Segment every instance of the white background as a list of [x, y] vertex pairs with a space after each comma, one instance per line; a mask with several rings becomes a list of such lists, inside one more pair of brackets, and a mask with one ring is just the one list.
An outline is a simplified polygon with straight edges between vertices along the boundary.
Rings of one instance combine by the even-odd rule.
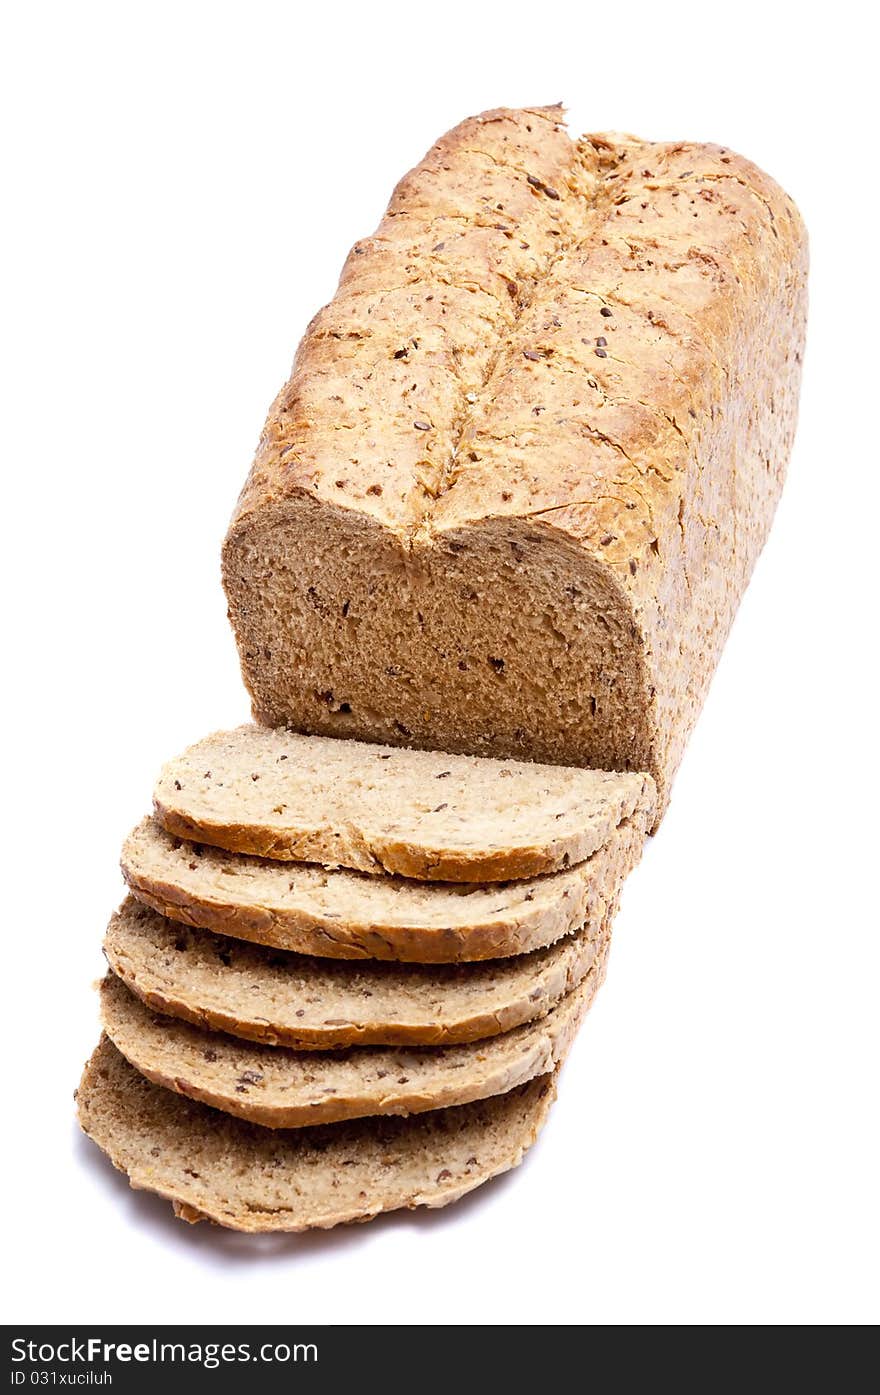
[[[4, 1231], [9, 1320], [704, 1323], [865, 1321], [878, 1318], [878, 1067], [876, 589], [878, 538], [876, 207], [874, 73], [859, 6], [563, 3], [103, 4], [8, 4], [0, 46], [3, 153], [3, 546], [7, 723], [4, 787]], [[72, 1090], [98, 1032], [94, 994], [104, 922], [123, 891], [116, 861], [122, 837], [146, 809], [159, 763], [196, 737], [248, 715], [219, 581], [219, 544], [266, 412], [309, 316], [330, 296], [347, 247], [376, 224], [393, 183], [448, 126], [487, 106], [567, 101], [573, 127], [727, 143], [767, 168], [799, 202], [812, 234], [812, 309], [800, 430], [786, 494], [677, 782], [670, 814], [626, 890], [606, 985], [565, 1070], [552, 1121], [523, 1168], [447, 1212], [394, 1216], [365, 1227], [262, 1242], [173, 1221], [165, 1202], [133, 1192], [74, 1128]]]

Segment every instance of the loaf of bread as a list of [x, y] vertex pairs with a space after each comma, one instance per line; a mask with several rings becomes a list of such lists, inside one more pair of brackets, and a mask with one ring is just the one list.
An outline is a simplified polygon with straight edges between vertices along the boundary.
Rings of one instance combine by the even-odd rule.
[[555, 1068], [564, 1058], [604, 976], [605, 951], [579, 986], [542, 1018], [485, 1041], [434, 1047], [356, 1047], [344, 1052], [299, 1051], [277, 1046], [254, 1044], [151, 1012], [114, 974], [108, 974], [100, 987], [103, 1031], [131, 1065], [154, 1083], [243, 1119], [273, 1128], [292, 1128], [356, 1118], [415, 1114], [499, 1095]]
[[559, 107], [491, 111], [455, 127], [398, 186], [377, 232], [352, 248], [334, 300], [313, 319], [272, 410], [223, 547], [224, 584], [256, 724], [210, 736], [166, 765], [154, 792], [155, 811], [127, 839], [121, 862], [131, 893], [107, 928], [101, 1038], [77, 1094], [81, 1126], [132, 1182], [170, 1199], [178, 1216], [248, 1231], [296, 1231], [364, 1219], [395, 1207], [445, 1204], [518, 1162], [546, 1119], [560, 1065], [603, 977], [618, 894], [659, 814], [774, 512], [794, 434], [806, 308], [807, 238], [794, 205], [765, 174], [724, 147], [567, 134]]
[[491, 111], [456, 126], [398, 186], [377, 232], [353, 246], [334, 300], [313, 319], [271, 413], [224, 544], [224, 583], [255, 716], [266, 724], [412, 746], [653, 774], [664, 799], [774, 512], [794, 433], [805, 319], [807, 248], [803, 225], [789, 197], [754, 165], [724, 147], [601, 135], [570, 139], [558, 108]]
[[553, 1076], [539, 1077], [500, 1096], [407, 1119], [373, 1118], [288, 1131], [271, 1130], [232, 1117], [149, 1082], [104, 1037], [86, 1066], [77, 1093], [78, 1117], [83, 1130], [129, 1178], [132, 1188], [152, 1191], [172, 1201], [177, 1215], [192, 1222], [209, 1219], [228, 1228], [249, 1232], [300, 1231], [368, 1219], [392, 1208], [446, 1205], [520, 1162], [544, 1123], [555, 1093]]
[[173, 922], [129, 896], [109, 922], [103, 948], [111, 968], [149, 1008], [205, 1028], [225, 1032], [251, 1041], [318, 1050], [354, 1045], [448, 1045], [488, 1038], [544, 1016], [594, 968], [608, 943], [615, 908], [612, 904], [598, 929], [585, 928], [531, 953], [483, 963], [428, 965], [316, 958], [258, 945]]

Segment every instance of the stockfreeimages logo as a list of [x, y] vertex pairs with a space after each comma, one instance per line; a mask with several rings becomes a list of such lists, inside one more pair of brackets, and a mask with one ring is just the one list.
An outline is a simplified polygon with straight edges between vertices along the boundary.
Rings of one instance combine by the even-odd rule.
[[[36, 1367], [63, 1365], [87, 1367], [138, 1364], [168, 1364], [198, 1365], [209, 1371], [225, 1364], [252, 1363], [318, 1363], [318, 1349], [316, 1343], [264, 1343], [254, 1348], [250, 1343], [215, 1343], [146, 1341], [142, 1342], [107, 1342], [97, 1336], [86, 1339], [73, 1338], [55, 1343], [16, 1338], [12, 1339], [12, 1384], [35, 1383]], [[91, 1370], [89, 1383], [101, 1383], [103, 1377]], [[84, 1383], [81, 1378], [69, 1383]]]

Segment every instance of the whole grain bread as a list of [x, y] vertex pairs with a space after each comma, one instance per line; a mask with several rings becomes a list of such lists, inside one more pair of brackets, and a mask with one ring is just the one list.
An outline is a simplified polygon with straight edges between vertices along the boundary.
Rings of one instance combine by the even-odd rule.
[[312, 321], [270, 414], [224, 545], [224, 583], [254, 715], [271, 726], [428, 748], [654, 774], [664, 800], [774, 512], [794, 434], [805, 323], [807, 241], [793, 202], [760, 169], [725, 147], [606, 134], [569, 139], [558, 107], [490, 111], [456, 126], [399, 184], [377, 232], [353, 247], [334, 298]]
[[129, 896], [110, 920], [103, 947], [111, 968], [150, 1009], [194, 1024], [256, 1042], [307, 1049], [323, 1049], [354, 1045], [449, 1045], [488, 1038], [544, 1016], [595, 967], [609, 937], [614, 907], [610, 908], [598, 931], [580, 930], [530, 954], [472, 964], [424, 965], [321, 959], [256, 945], [171, 921]]
[[432, 881], [495, 882], [556, 871], [582, 861], [604, 846], [622, 822], [653, 817], [656, 790], [650, 777], [511, 761], [501, 761], [303, 735], [247, 724], [207, 737], [164, 766], [154, 792], [155, 815], [169, 832], [232, 851], [381, 875], [388, 873]]
[[229, 1228], [246, 1232], [301, 1231], [368, 1219], [392, 1209], [443, 1206], [519, 1163], [543, 1125], [555, 1093], [553, 1076], [539, 1077], [500, 1096], [410, 1118], [367, 1119], [295, 1130], [271, 1130], [232, 1117], [148, 1082], [104, 1037], [86, 1066], [78, 1092], [79, 1124], [136, 1189], [150, 1190], [172, 1201], [179, 1216], [192, 1221], [206, 1218]]
[[490, 885], [427, 883], [267, 860], [223, 851], [174, 837], [149, 817], [134, 830], [124, 845], [121, 862], [124, 877], [135, 897], [171, 919], [254, 942], [331, 958], [366, 958], [433, 963], [472, 961], [508, 957], [547, 945], [581, 926], [597, 927], [642, 851], [645, 813], [618, 827], [605, 847], [572, 869], [537, 878]]
[[604, 976], [605, 949], [581, 983], [543, 1018], [487, 1040], [459, 1046], [394, 1048], [355, 1047], [340, 1051], [306, 1052], [245, 1042], [233, 1036], [205, 1030], [151, 1011], [113, 974], [106, 975], [100, 990], [102, 1028], [114, 1045], [139, 1072], [155, 1083], [238, 1117], [272, 1128], [291, 1128], [368, 1116], [410, 1115], [499, 1095], [539, 1075], [545, 1075], [563, 1060]]

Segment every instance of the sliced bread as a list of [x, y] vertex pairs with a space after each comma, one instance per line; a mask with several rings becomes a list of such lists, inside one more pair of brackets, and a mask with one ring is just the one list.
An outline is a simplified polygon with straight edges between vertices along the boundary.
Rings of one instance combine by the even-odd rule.
[[413, 750], [324, 737], [307, 737], [286, 730], [247, 725], [203, 739], [164, 767], [153, 794], [157, 817], [168, 832], [230, 850], [264, 857], [429, 880], [479, 882], [531, 877], [580, 863], [605, 845], [621, 823], [640, 813], [648, 824], [654, 812], [655, 792], [651, 777]]
[[83, 1129], [137, 1189], [150, 1190], [174, 1202], [176, 1214], [187, 1220], [209, 1219], [234, 1230], [250, 1232], [301, 1231], [368, 1219], [392, 1209], [443, 1206], [519, 1163], [543, 1125], [554, 1096], [554, 1076], [541, 1076], [503, 1095], [410, 1118], [367, 1119], [294, 1130], [271, 1130], [237, 1119], [150, 1083], [104, 1037], [86, 1066], [78, 1092], [78, 1115]]
[[366, 1116], [415, 1114], [498, 1095], [554, 1069], [564, 1058], [601, 982], [605, 963], [605, 952], [580, 984], [543, 1018], [487, 1040], [459, 1046], [394, 1048], [354, 1047], [342, 1051], [306, 1052], [245, 1042], [235, 1037], [194, 1027], [176, 1018], [153, 1013], [113, 974], [106, 975], [100, 990], [102, 1029], [135, 1069], [155, 1083], [233, 1115], [272, 1128], [293, 1128]]
[[429, 965], [320, 959], [253, 944], [171, 921], [129, 896], [110, 920], [103, 947], [111, 968], [150, 1008], [200, 1026], [271, 1045], [322, 1049], [352, 1045], [449, 1045], [487, 1038], [540, 1018], [573, 989], [594, 966], [611, 928], [613, 906], [598, 931], [582, 930], [526, 955], [468, 965]]
[[223, 851], [174, 836], [149, 817], [134, 830], [124, 845], [121, 862], [127, 884], [138, 899], [172, 919], [243, 939], [324, 957], [389, 959], [427, 963], [460, 962], [516, 955], [551, 943], [581, 926], [596, 926], [640, 856], [644, 840], [644, 819], [635, 817], [615, 830], [607, 844], [585, 861], [568, 870], [533, 879], [486, 885], [429, 883], [272, 861]]

